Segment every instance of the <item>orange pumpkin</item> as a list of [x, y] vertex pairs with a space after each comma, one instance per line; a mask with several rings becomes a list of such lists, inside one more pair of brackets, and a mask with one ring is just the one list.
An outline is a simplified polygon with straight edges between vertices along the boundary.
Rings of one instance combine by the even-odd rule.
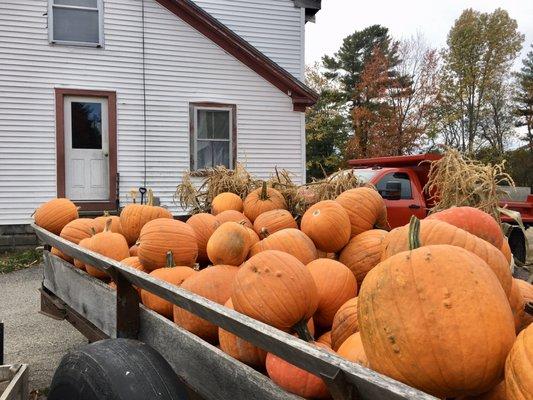
[[367, 187], [361, 187], [348, 190], [342, 193], [335, 199], [347, 212], [350, 220], [351, 228], [351, 238], [365, 231], [367, 231], [376, 227], [384, 229], [388, 229], [387, 216], [387, 211], [383, 199], [375, 189]]
[[533, 325], [531, 325], [522, 331], [518, 336], [508, 355], [505, 366], [505, 383], [507, 400], [525, 400], [530, 399], [533, 394]]
[[[142, 264], [137, 256], [131, 256], [127, 258], [120, 261], [120, 263], [126, 265], [130, 267], [146, 273], [148, 273], [151, 271], [146, 270]], [[114, 281], [110, 281], [109, 286], [114, 289], [116, 290], [116, 285]], [[134, 286], [137, 290], [139, 294], [140, 297], [141, 295], [141, 289], [135, 286]]]
[[503, 246], [504, 236], [500, 224], [489, 214], [476, 208], [463, 206], [461, 207], [454, 207], [429, 215], [427, 219], [435, 219], [446, 222], [464, 230], [490, 243], [499, 249]]
[[351, 234], [351, 224], [348, 214], [340, 204], [331, 200], [326, 200], [317, 203], [309, 208], [302, 217], [301, 226], [301, 230], [312, 239], [318, 250], [329, 252], [336, 252], [342, 249], [349, 242]]
[[68, 223], [61, 231], [60, 236], [64, 239], [72, 242], [78, 244], [82, 239], [91, 237], [93, 234], [93, 230], [97, 233], [102, 232], [103, 228], [102, 224], [97, 222], [93, 219], [85, 218], [80, 218], [75, 220]]
[[359, 364], [364, 366], [368, 368], [369, 366], [368, 360], [365, 353], [361, 339], [360, 333], [356, 332], [348, 337], [340, 346], [337, 351], [338, 355], [348, 360]]
[[[518, 288], [521, 295], [523, 299], [523, 304], [529, 303], [533, 303], [533, 285], [523, 280], [519, 279], [515, 279], [514, 283]], [[521, 322], [519, 329], [520, 330], [524, 329], [528, 326], [533, 323], [533, 315], [528, 314], [524, 311], [520, 312]]]
[[51, 254], [52, 254], [70, 263], [74, 262], [73, 261], [73, 258], [63, 253], [58, 249], [54, 247], [52, 247], [51, 250]]
[[239, 266], [246, 258], [250, 249], [250, 237], [246, 227], [235, 222], [226, 222], [221, 225], [211, 236], [207, 244], [207, 253], [209, 258], [214, 265], [221, 264]]
[[[451, 245], [461, 247], [475, 254], [485, 261], [496, 275], [508, 297], [510, 294], [512, 280], [512, 276], [507, 262], [501, 251], [486, 241], [459, 228], [445, 222], [434, 219], [430, 220], [420, 220], [420, 243], [424, 246], [442, 244]], [[385, 238], [383, 244], [383, 249], [382, 260], [386, 259], [392, 255], [409, 249], [409, 225], [394, 229]]]
[[139, 239], [138, 257], [147, 270], [152, 270], [166, 266], [166, 259], [168, 250], [172, 252], [176, 265], [185, 266], [193, 266], [196, 260], [198, 253], [198, 247], [195, 233], [192, 227], [183, 222], [177, 220], [165, 218], [160, 218], [149, 221], [143, 227]]
[[255, 220], [253, 226], [254, 231], [262, 238], [263, 238], [280, 230], [290, 228], [298, 228], [297, 224], [290, 212], [284, 209], [278, 209], [261, 213]]
[[220, 225], [226, 222], [234, 222], [239, 223], [251, 229], [253, 226], [249, 219], [242, 213], [234, 210], [227, 210], [218, 214], [216, 217]]
[[250, 244], [250, 248], [259, 242], [260, 242], [260, 239], [253, 229], [246, 227], [246, 229], [249, 235]]
[[239, 212], [243, 212], [243, 202], [241, 198], [237, 195], [233, 193], [227, 192], [218, 194], [212, 201], [211, 204], [211, 214], [216, 215], [227, 210], [234, 210]]
[[253, 223], [259, 215], [265, 212], [277, 209], [287, 209], [287, 205], [285, 199], [281, 193], [275, 189], [267, 187], [267, 183], [263, 181], [262, 187], [255, 190], [248, 194], [244, 201], [244, 213], [249, 220]]
[[111, 224], [110, 231], [113, 232], [118, 233], [123, 235], [122, 226], [121, 228], [120, 218], [117, 216], [112, 216], [106, 211], [103, 216], [95, 218], [95, 221], [104, 225], [107, 221], [107, 220], [111, 219]]
[[78, 208], [71, 200], [64, 198], [58, 198], [49, 201], [41, 205], [34, 213], [34, 220], [36, 225], [41, 227], [54, 234], [59, 235], [62, 229], [70, 222], [78, 218]]
[[207, 255], [206, 245], [208, 241], [211, 236], [220, 225], [220, 223], [215, 216], [207, 213], [200, 213], [192, 216], [188, 219], [186, 223], [193, 228], [196, 235], [196, 239], [198, 247], [198, 256], [197, 260], [201, 263], [206, 263], [210, 261]]
[[291, 254], [303, 263], [306, 264], [316, 259], [318, 255], [316, 248], [312, 240], [304, 233], [297, 229], [287, 228], [276, 232], [262, 240], [251, 248], [250, 255], [253, 256], [265, 250], [279, 250]]
[[335, 315], [341, 306], [347, 301], [357, 295], [357, 283], [355, 277], [346, 266], [337, 261], [329, 259], [317, 259], [308, 264], [307, 267], [313, 278], [317, 288], [319, 300], [318, 307], [313, 317], [316, 324], [320, 327], [328, 329], [331, 328]]
[[[91, 243], [92, 237], [88, 238], [85, 238], [80, 241], [78, 245], [86, 249], [91, 250]], [[85, 270], [85, 265], [81, 260], [75, 259], [74, 258], [73, 263], [75, 267], [80, 269]]]
[[[219, 336], [220, 349], [232, 357], [246, 364], [254, 367], [261, 368], [265, 365], [266, 353], [265, 351], [253, 345], [249, 342], [229, 332], [219, 328], [218, 334]], [[228, 308], [233, 309], [233, 305], [230, 298], [224, 305]]]
[[138, 255], [138, 241], [137, 243], [130, 247], [129, 252], [131, 257], [137, 257]]
[[[287, 253], [273, 250], [267, 250], [253, 256], [241, 266], [235, 278], [233, 286], [232, 300], [235, 310], [263, 322], [283, 330], [288, 330], [296, 325], [305, 331], [305, 323], [312, 317], [318, 306], [318, 292], [312, 276], [306, 267], [298, 259]], [[303, 336], [306, 332], [298, 332]]]
[[337, 351], [344, 341], [350, 336], [359, 330], [357, 305], [358, 299], [356, 297], [349, 300], [342, 305], [334, 316], [331, 333], [332, 339], [332, 349]]
[[520, 330], [525, 311], [524, 309], [525, 303], [521, 293], [519, 283], [517, 283], [517, 279], [513, 279], [509, 301], [514, 319], [516, 332], [518, 333]]
[[[200, 271], [187, 279], [181, 286], [182, 288], [220, 304], [225, 304], [231, 295], [232, 284], [239, 269], [238, 267], [222, 265], [208, 267]], [[185, 329], [209, 342], [214, 343], [218, 338], [218, 327], [211, 323], [175, 305], [173, 310], [174, 322]]]
[[507, 400], [506, 392], [505, 379], [488, 391], [488, 392], [475, 396], [469, 396], [460, 398], [460, 400]]
[[317, 339], [317, 343], [321, 343], [325, 345], [330, 348], [332, 347], [331, 338], [331, 331], [328, 331], [324, 333]]
[[366, 274], [380, 262], [381, 258], [383, 241], [388, 232], [383, 230], [373, 229], [354, 236], [342, 250], [339, 256], [339, 261], [348, 267], [352, 272], [356, 278], [359, 287], [360, 287]]
[[500, 251], [502, 252], [506, 259], [509, 265], [511, 264], [512, 260], [512, 252], [509, 245], [507, 238], [504, 238]]

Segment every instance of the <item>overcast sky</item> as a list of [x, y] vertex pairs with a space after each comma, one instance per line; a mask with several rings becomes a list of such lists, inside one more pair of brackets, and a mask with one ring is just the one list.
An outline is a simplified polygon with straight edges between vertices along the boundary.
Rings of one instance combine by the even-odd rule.
[[[324, 54], [333, 55], [339, 48], [344, 38], [356, 30], [360, 30], [372, 24], [378, 24], [388, 27], [393, 37], [398, 38], [408, 37], [421, 33], [432, 47], [440, 48], [445, 46], [447, 34], [454, 22], [465, 8], [472, 8], [485, 12], [490, 12], [499, 7], [508, 11], [511, 17], [517, 20], [519, 31], [526, 35], [520, 59], [528, 52], [530, 45], [533, 41], [533, 0], [409, 0], [405, 1], [395, 0], [372, 0], [368, 1], [350, 0], [322, 0], [322, 10], [316, 15], [316, 23], [306, 23], [306, 63], [310, 64], [320, 60]], [[515, 68], [520, 66], [522, 62], [516, 61]]]

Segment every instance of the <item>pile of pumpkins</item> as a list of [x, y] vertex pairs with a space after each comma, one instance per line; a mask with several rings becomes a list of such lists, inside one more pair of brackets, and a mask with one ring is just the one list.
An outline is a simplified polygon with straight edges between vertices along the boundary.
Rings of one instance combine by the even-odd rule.
[[[475, 208], [459, 207], [436, 213], [421, 221], [413, 218], [410, 224], [387, 232], [387, 211], [382, 198], [372, 187], [350, 189], [333, 200], [320, 201], [308, 209], [298, 223], [289, 212], [283, 194], [265, 184], [243, 199], [232, 193], [221, 193], [213, 199], [211, 213], [194, 214], [185, 222], [174, 220], [168, 210], [150, 205], [130, 204], [125, 207], [119, 217], [79, 218], [76, 206], [67, 199], [55, 199], [41, 206], [35, 213], [36, 224], [74, 243], [138, 269], [284, 331], [294, 334], [327, 352], [331, 352], [440, 398], [481, 399], [527, 399], [533, 396], [533, 318], [524, 311], [525, 302], [533, 301], [533, 285], [513, 278], [510, 271], [511, 251], [498, 223], [489, 215]], [[306, 398], [329, 398], [328, 388], [321, 379], [184, 310], [144, 290], [139, 290], [143, 304], [224, 351], [236, 359], [266, 373], [277, 384], [286, 390]], [[108, 278], [100, 270], [68, 257], [54, 249], [54, 253], [100, 279]]]

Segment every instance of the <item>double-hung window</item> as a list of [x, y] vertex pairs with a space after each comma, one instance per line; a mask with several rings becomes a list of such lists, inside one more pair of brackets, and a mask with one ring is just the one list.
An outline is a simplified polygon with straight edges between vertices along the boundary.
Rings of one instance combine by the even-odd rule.
[[234, 168], [236, 147], [236, 140], [235, 105], [230, 105], [210, 103], [196, 103], [190, 105], [191, 129], [190, 136], [191, 158], [191, 170], [202, 170], [217, 166], [224, 166], [231, 169]]
[[48, 18], [49, 38], [49, 42], [57, 44], [66, 44], [98, 47], [103, 46], [103, 0], [49, 0]]

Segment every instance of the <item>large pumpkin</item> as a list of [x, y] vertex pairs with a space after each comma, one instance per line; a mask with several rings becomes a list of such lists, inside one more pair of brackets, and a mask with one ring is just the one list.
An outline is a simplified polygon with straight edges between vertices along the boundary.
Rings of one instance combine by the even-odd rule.
[[306, 235], [298, 229], [289, 228], [278, 231], [262, 240], [251, 248], [250, 255], [252, 256], [266, 250], [277, 250], [285, 252], [292, 255], [305, 264], [315, 260], [318, 256], [317, 250], [312, 240]]
[[342, 305], [334, 316], [331, 333], [332, 339], [332, 349], [337, 351], [341, 344], [351, 335], [359, 331], [357, 302], [358, 302], [357, 296], [354, 298], [349, 300]]
[[262, 187], [255, 190], [248, 194], [244, 201], [244, 213], [249, 220], [253, 223], [259, 215], [265, 212], [277, 209], [286, 209], [287, 207], [286, 202], [282, 194], [275, 189], [267, 187], [267, 183], [263, 181]]
[[56, 235], [59, 235], [64, 226], [70, 222], [78, 218], [78, 207], [68, 199], [64, 198], [57, 198], [49, 201], [41, 205], [34, 213], [34, 220], [36, 225], [41, 227]]
[[505, 381], [507, 400], [529, 400], [533, 394], [533, 325], [531, 325], [519, 334], [507, 358], [505, 368]]
[[362, 342], [372, 369], [438, 397], [454, 397], [479, 394], [490, 389], [501, 379], [506, 356], [515, 339], [514, 323], [508, 300], [497, 279], [483, 260], [474, 254], [460, 247], [448, 245], [430, 245], [417, 248], [416, 234], [411, 234], [411, 251], [402, 252], [386, 259], [368, 273], [358, 295], [358, 316]]
[[227, 210], [233, 210], [241, 212], [243, 211], [243, 202], [241, 198], [237, 195], [233, 193], [227, 192], [218, 194], [212, 201], [211, 206], [211, 214], [216, 215]]
[[508, 400], [506, 395], [506, 391], [505, 380], [503, 380], [489, 391], [479, 395], [473, 396], [469, 396], [460, 398], [460, 400]]
[[318, 292], [312, 276], [304, 264], [290, 254], [274, 250], [267, 250], [253, 256], [241, 266], [235, 278], [233, 287], [232, 300], [235, 310], [263, 322], [283, 330], [289, 330], [296, 325], [304, 325], [312, 317], [318, 306]]
[[290, 228], [299, 228], [294, 218], [289, 211], [282, 209], [277, 209], [261, 213], [255, 220], [253, 226], [255, 231], [259, 236], [263, 238], [280, 230]]
[[514, 319], [516, 332], [518, 333], [520, 330], [525, 312], [524, 308], [525, 304], [524, 298], [522, 296], [520, 289], [519, 283], [517, 283], [518, 279], [513, 278], [513, 280], [509, 300]]
[[251, 241], [246, 227], [235, 222], [227, 222], [221, 225], [211, 236], [207, 244], [207, 253], [209, 258], [214, 265], [220, 264], [237, 266], [243, 263], [249, 253]]
[[340, 346], [337, 352], [340, 356], [352, 362], [357, 363], [366, 367], [369, 367], [368, 359], [367, 359], [361, 339], [360, 333], [356, 332], [348, 337]]
[[207, 213], [200, 213], [192, 216], [188, 219], [186, 223], [193, 228], [196, 236], [196, 240], [198, 247], [198, 262], [203, 263], [209, 262], [206, 249], [208, 240], [215, 231], [220, 225], [220, 223], [215, 216]]
[[331, 336], [331, 331], [328, 331], [324, 333], [316, 340], [318, 344], [319, 343], [325, 344], [326, 346], [330, 348], [332, 347]]
[[[229, 332], [219, 328], [218, 334], [220, 347], [222, 351], [234, 358], [244, 363], [261, 369], [265, 364], [266, 355], [267, 353], [263, 350], [253, 345], [249, 342]], [[228, 308], [233, 309], [233, 305], [230, 298], [224, 305]]]
[[351, 225], [349, 216], [345, 209], [337, 202], [330, 200], [326, 200], [317, 203], [312, 206], [304, 213], [301, 223], [301, 230], [312, 239], [318, 250], [329, 252], [336, 252], [340, 250], [347, 244], [350, 239], [351, 233]]
[[427, 219], [437, 219], [448, 223], [464, 230], [474, 235], [487, 241], [499, 249], [501, 248], [504, 240], [504, 236], [499, 223], [489, 214], [481, 210], [471, 207], [463, 206], [461, 207], [454, 207], [429, 215]]
[[110, 231], [116, 233], [120, 233], [118, 234], [124, 235], [120, 221], [120, 217], [116, 216], [112, 216], [106, 211], [103, 216], [95, 218], [95, 222], [105, 225], [110, 218], [111, 222]]
[[[486, 241], [459, 228], [445, 222], [434, 219], [430, 220], [425, 219], [420, 222], [420, 242], [422, 246], [441, 244], [446, 244], [461, 247], [475, 254], [485, 261], [495, 274], [500, 282], [507, 296], [510, 295], [512, 280], [512, 276], [507, 262], [501, 251]], [[383, 244], [383, 249], [382, 260], [400, 252], [405, 251], [409, 249], [409, 225], [394, 229], [388, 233]]]
[[359, 234], [352, 238], [346, 246], [341, 250], [339, 257], [339, 261], [348, 267], [352, 272], [356, 278], [359, 288], [366, 274], [380, 262], [381, 258], [383, 241], [388, 232], [383, 230], [373, 229]]
[[177, 220], [165, 218], [160, 218], [149, 221], [143, 227], [139, 239], [138, 258], [149, 271], [166, 266], [167, 251], [172, 251], [175, 263], [180, 266], [193, 266], [196, 260], [198, 253], [198, 247], [195, 233], [192, 227], [183, 222]]
[[[200, 271], [187, 279], [181, 286], [182, 288], [220, 304], [225, 304], [231, 295], [233, 281], [239, 269], [238, 267], [222, 265], [208, 267]], [[218, 338], [218, 327], [211, 323], [177, 306], [174, 306], [173, 314], [175, 323], [194, 334], [212, 343], [216, 342]]]
[[[514, 283], [518, 288], [521, 295], [523, 299], [523, 304], [529, 303], [533, 303], [533, 285], [523, 280], [519, 279], [515, 279]], [[521, 319], [521, 324], [518, 330], [521, 330], [533, 323], [533, 315], [528, 314], [524, 311], [520, 313]]]
[[328, 329], [331, 327], [335, 314], [344, 303], [357, 295], [357, 283], [355, 277], [347, 267], [339, 262], [334, 260], [322, 258], [310, 262], [307, 267], [313, 278], [317, 287], [319, 300], [318, 307], [313, 317], [316, 324], [320, 327]]
[[[92, 238], [93, 237], [88, 237], [90, 238], [84, 238], [77, 244], [81, 247], [85, 249], [91, 250], [90, 246]], [[73, 263], [75, 267], [80, 269], [85, 270], [85, 263], [80, 260], [74, 258]]]
[[163, 218], [172, 219], [173, 217], [170, 211], [162, 207], [149, 205], [133, 204], [129, 204], [125, 206], [120, 215], [120, 220], [122, 231], [130, 246], [134, 244], [140, 236], [141, 230], [147, 222], [157, 219]]
[[375, 189], [367, 187], [360, 187], [345, 191], [338, 196], [335, 200], [347, 211], [351, 225], [351, 238], [363, 232], [374, 228], [375, 227], [385, 229], [388, 227], [387, 218], [387, 211], [383, 199]]
[[252, 228], [253, 226], [251, 222], [243, 213], [233, 210], [227, 210], [218, 214], [216, 217], [219, 223], [222, 224], [226, 222], [234, 222], [239, 223], [247, 227]]
[[509, 245], [508, 240], [507, 238], [504, 238], [500, 251], [502, 252], [506, 259], [509, 265], [511, 264], [512, 260], [512, 252]]

